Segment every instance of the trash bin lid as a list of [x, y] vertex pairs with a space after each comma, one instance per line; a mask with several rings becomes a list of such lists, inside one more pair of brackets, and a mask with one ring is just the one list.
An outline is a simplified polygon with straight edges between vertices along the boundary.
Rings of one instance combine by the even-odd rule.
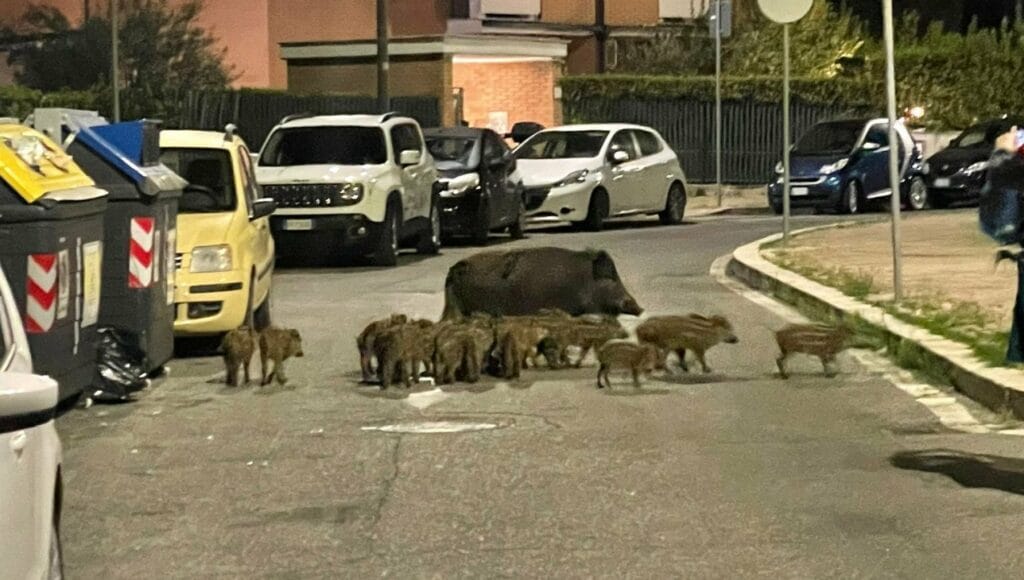
[[[37, 109], [32, 117], [35, 127], [52, 136], [59, 135], [65, 150], [71, 151], [76, 143], [83, 146], [96, 156], [76, 152], [79, 162], [86, 166], [93, 177], [101, 180], [100, 186], [111, 187], [111, 196], [123, 196], [127, 192], [122, 188], [113, 188], [118, 184], [105, 181], [121, 176], [134, 185], [138, 193], [148, 196], [180, 192], [188, 183], [159, 161], [159, 122], [147, 120], [111, 124], [94, 112], [68, 109]], [[100, 163], [114, 169], [116, 173], [100, 170], [91, 165]]]
[[0, 178], [19, 196], [30, 204], [45, 198], [57, 201], [81, 201], [99, 198], [107, 195], [106, 191], [95, 186], [95, 182], [55, 143], [43, 134], [24, 125], [12, 124], [0, 124]]

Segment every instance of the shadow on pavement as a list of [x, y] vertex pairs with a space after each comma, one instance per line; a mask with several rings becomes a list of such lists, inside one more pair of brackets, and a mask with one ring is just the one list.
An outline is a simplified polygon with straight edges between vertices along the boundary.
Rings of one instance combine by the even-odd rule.
[[935, 450], [911, 451], [897, 453], [890, 458], [890, 463], [900, 469], [942, 474], [964, 487], [993, 489], [1024, 496], [1024, 459], [978, 454], [942, 449]]

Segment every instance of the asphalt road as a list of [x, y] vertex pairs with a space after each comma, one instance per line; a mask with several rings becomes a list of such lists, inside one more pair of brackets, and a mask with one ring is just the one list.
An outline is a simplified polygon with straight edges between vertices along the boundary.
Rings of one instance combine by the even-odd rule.
[[[522, 383], [489, 382], [427, 394], [431, 387], [387, 393], [359, 385], [354, 336], [368, 321], [395, 312], [434, 317], [441, 313], [443, 280], [448, 266], [476, 249], [455, 247], [434, 258], [405, 257], [398, 269], [340, 268], [285, 269], [275, 275], [275, 322], [302, 330], [306, 356], [292, 363], [288, 387], [225, 389], [217, 358], [174, 360], [171, 376], [131, 405], [78, 410], [60, 421], [66, 456], [65, 553], [68, 578], [701, 578], [954, 577], [1019, 578], [1024, 563], [1020, 544], [1024, 486], [1024, 449], [1018, 436], [953, 433], [908, 395], [845, 356], [840, 378], [824, 380], [815, 361], [802, 361], [788, 383], [775, 377], [773, 331], [785, 322], [708, 276], [712, 262], [737, 246], [778, 230], [777, 218], [735, 217], [666, 228], [649, 223], [594, 235], [548, 230], [515, 245], [610, 249], [629, 288], [649, 313], [719, 312], [732, 318], [741, 342], [709, 351], [713, 375], [653, 379], [637, 394], [622, 376], [611, 393], [594, 388], [595, 370], [527, 372]], [[465, 433], [399, 434], [364, 429], [427, 420], [495, 427]]]

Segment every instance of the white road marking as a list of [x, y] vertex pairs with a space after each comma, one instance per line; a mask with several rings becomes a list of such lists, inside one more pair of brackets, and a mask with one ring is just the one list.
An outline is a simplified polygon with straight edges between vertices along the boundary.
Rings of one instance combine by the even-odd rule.
[[429, 434], [442, 433], [455, 433], [472, 431], [493, 430], [498, 428], [498, 424], [492, 423], [464, 423], [448, 421], [431, 421], [372, 426], [365, 426], [360, 429], [366, 431], [377, 431], [391, 433]]
[[[850, 350], [851, 355], [866, 371], [880, 376], [897, 388], [906, 393], [928, 409], [947, 428], [966, 433], [998, 433], [1012, 435], [1024, 435], [1024, 429], [994, 430], [978, 421], [967, 408], [955, 398], [931, 385], [916, 382], [910, 373], [898, 367], [885, 357], [877, 353], [864, 350]], [[742, 283], [729, 277], [726, 272], [732, 254], [728, 254], [715, 260], [710, 269], [710, 275], [721, 285], [766, 309], [790, 323], [802, 324], [810, 321], [794, 308], [778, 301], [767, 295], [750, 288]]]
[[438, 388], [429, 391], [413, 393], [404, 399], [406, 403], [420, 410], [425, 409], [450, 397], [451, 395]]

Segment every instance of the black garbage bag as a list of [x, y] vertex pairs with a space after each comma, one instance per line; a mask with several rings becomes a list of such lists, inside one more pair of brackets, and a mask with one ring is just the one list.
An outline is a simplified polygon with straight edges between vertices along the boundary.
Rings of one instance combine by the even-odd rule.
[[146, 357], [138, 346], [138, 342], [132, 334], [110, 327], [102, 327], [97, 330], [99, 335], [97, 369], [92, 392], [89, 396], [95, 403], [121, 403], [133, 400], [132, 394], [145, 388], [149, 383], [143, 363]]

